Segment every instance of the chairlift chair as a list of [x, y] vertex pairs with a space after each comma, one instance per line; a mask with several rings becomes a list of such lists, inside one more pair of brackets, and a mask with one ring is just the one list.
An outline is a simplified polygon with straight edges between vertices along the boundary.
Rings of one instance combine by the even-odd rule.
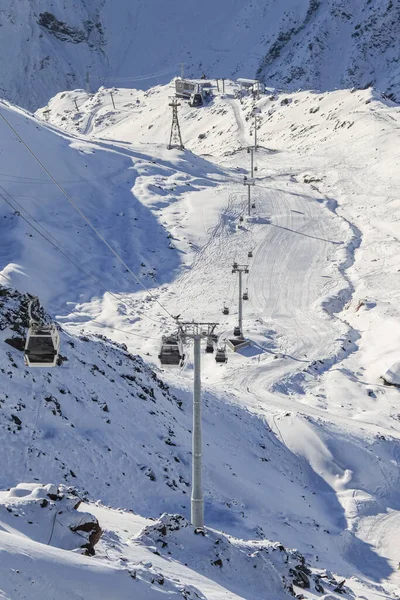
[[242, 299], [244, 300], [248, 300], [249, 298], [248, 291], [247, 288], [243, 294]]
[[55, 323], [45, 324], [40, 321], [36, 321], [32, 316], [31, 312], [33, 304], [37, 302], [37, 298], [31, 300], [28, 307], [29, 319], [29, 327], [24, 350], [24, 361], [26, 366], [31, 367], [53, 367], [59, 365], [60, 336], [59, 332]]
[[224, 304], [222, 312], [224, 315], [228, 315], [229, 313], [229, 307]]
[[162, 365], [174, 365], [179, 366], [183, 363], [184, 357], [180, 341], [177, 335], [167, 335], [162, 337], [161, 347], [159, 352], [158, 357]]
[[236, 338], [237, 337], [241, 336], [241, 331], [239, 326], [235, 326], [234, 329], [233, 334]]
[[248, 253], [248, 258], [252, 258], [253, 257], [253, 253], [252, 250], [249, 250]]

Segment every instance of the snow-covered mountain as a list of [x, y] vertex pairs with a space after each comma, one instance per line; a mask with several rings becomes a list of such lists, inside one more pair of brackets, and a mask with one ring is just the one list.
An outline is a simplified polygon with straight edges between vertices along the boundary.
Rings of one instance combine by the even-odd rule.
[[[33, 115], [6, 102], [0, 102], [0, 225], [1, 229], [0, 296], [0, 442], [5, 458], [1, 473], [0, 514], [0, 589], [7, 600], [54, 598], [58, 579], [65, 597], [95, 597], [152, 600], [158, 597], [245, 600], [284, 600], [291, 591], [310, 600], [339, 598], [396, 599], [399, 594], [399, 389], [383, 383], [382, 374], [396, 372], [399, 356], [399, 184], [399, 106], [371, 89], [284, 93], [271, 89], [257, 101], [227, 80], [225, 93], [217, 93], [203, 108], [192, 108], [182, 101], [179, 112], [185, 151], [168, 150], [170, 84], [145, 90], [102, 88], [93, 96], [80, 89], [58, 94]], [[250, 299], [244, 303], [244, 329], [252, 344], [239, 353], [228, 352], [228, 363], [219, 366], [212, 355], [202, 352], [205, 517], [206, 535], [196, 535], [186, 520], [189, 516], [192, 409], [193, 347], [186, 343], [183, 368], [161, 368], [157, 357], [161, 336], [175, 327], [171, 315], [216, 322], [220, 344], [230, 336], [237, 319], [237, 283], [231, 269], [234, 259], [251, 267], [244, 281]], [[27, 293], [39, 295], [44, 307], [61, 326], [62, 364], [53, 370], [24, 368], [21, 349], [27, 326]], [[82, 496], [82, 524], [92, 527], [96, 517], [103, 532], [93, 557], [82, 556], [73, 528], [79, 523], [68, 494]], [[251, 162], [246, 149], [254, 140], [253, 105], [259, 107], [257, 168], [250, 219], [243, 183]], [[99, 238], [97, 232], [119, 253], [124, 265]], [[51, 181], [43, 166], [55, 177], [67, 196]], [[223, 302], [229, 304], [230, 315], [222, 315]]]
[[284, 0], [204, 0], [200, 2], [148, 0], [79, 0], [73, 3], [56, 0], [3, 0], [0, 9], [0, 95], [31, 109], [43, 105], [58, 91], [86, 87], [88, 73], [90, 89], [95, 90], [102, 85], [146, 88], [157, 83], [164, 83], [180, 72], [180, 63], [185, 63], [185, 73], [198, 77], [204, 72], [210, 77], [259, 77], [269, 84], [286, 90], [307, 89], [331, 90], [336, 88], [373, 86], [400, 101], [400, 7], [398, 1], [386, 0]]
[[[108, 600], [278, 600], [399, 599], [400, 515], [400, 395], [399, 198], [400, 4], [394, 0], [206, 0], [202, 2], [146, 0], [2, 0], [0, 8], [0, 201], [0, 549], [0, 598], [7, 600], [101, 599]], [[202, 352], [203, 477], [206, 527], [199, 533], [190, 525], [193, 347], [187, 339], [181, 368], [162, 368], [158, 358], [161, 337], [176, 327], [173, 316], [215, 322], [218, 343], [224, 346], [237, 322], [238, 287], [232, 261], [247, 265], [243, 326], [251, 345], [217, 365], [213, 354]], [[28, 323], [27, 306], [32, 294], [38, 296], [45, 312], [59, 324], [61, 343], [60, 365], [53, 369], [27, 369], [22, 354]], [[183, 67], [186, 76], [226, 77], [225, 92], [216, 91], [201, 109], [180, 102], [179, 114], [185, 150], [167, 150], [173, 80]], [[248, 206], [242, 179], [249, 174], [250, 154], [246, 152], [258, 134], [253, 205]], [[269, 86], [260, 99], [239, 90], [233, 78], [258, 77]]]

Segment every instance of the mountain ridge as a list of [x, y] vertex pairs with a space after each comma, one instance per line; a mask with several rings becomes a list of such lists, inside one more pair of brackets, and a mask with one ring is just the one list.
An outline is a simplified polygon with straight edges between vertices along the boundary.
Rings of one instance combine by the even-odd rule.
[[4, 0], [0, 15], [0, 66], [3, 75], [0, 87], [0, 95], [31, 110], [43, 105], [59, 91], [85, 87], [95, 90], [102, 85], [146, 88], [157, 83], [165, 83], [180, 72], [180, 63], [184, 63], [185, 74], [198, 77], [204, 72], [210, 77], [258, 77], [271, 86], [295, 92], [298, 88], [325, 91], [346, 87], [374, 87], [400, 102], [400, 7], [389, 0], [361, 3], [355, 0], [349, 4], [339, 0], [289, 0], [284, 4], [278, 0], [252, 0], [214, 3], [210, 0], [189, 7], [183, 0], [176, 1], [173, 7], [158, 3], [157, 8], [140, 0], [133, 5], [125, 0], [79, 0], [71, 7], [57, 0], [50, 7], [45, 0], [23, 0], [17, 4], [13, 0]]

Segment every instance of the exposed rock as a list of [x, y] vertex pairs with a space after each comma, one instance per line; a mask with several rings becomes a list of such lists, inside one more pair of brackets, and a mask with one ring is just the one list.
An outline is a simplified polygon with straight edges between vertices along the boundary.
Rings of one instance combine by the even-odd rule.
[[76, 532], [83, 532], [88, 534], [88, 539], [87, 543], [82, 545], [81, 548], [85, 548], [87, 550], [86, 555], [94, 555], [95, 553], [94, 547], [100, 539], [103, 532], [96, 518], [92, 517], [93, 520], [87, 521], [78, 525], [74, 527], [70, 527], [71, 531]]
[[74, 43], [80, 43], [87, 40], [87, 32], [70, 26], [63, 22], [56, 19], [56, 17], [51, 13], [45, 12], [39, 14], [38, 24], [61, 41], [68, 41]]

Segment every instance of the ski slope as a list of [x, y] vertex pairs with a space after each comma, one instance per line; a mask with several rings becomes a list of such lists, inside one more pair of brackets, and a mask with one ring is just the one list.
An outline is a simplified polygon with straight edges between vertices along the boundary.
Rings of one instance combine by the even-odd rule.
[[[175, 410], [179, 425], [175, 430], [185, 482], [190, 480], [190, 393], [193, 371], [192, 348], [186, 347], [187, 359], [182, 369], [160, 369], [157, 358], [161, 335], [175, 328], [170, 316], [217, 322], [221, 342], [231, 335], [237, 318], [237, 280], [231, 271], [233, 260], [249, 265], [248, 301], [244, 303], [244, 330], [252, 345], [238, 354], [229, 353], [227, 365], [216, 365], [213, 355], [202, 354], [204, 405], [206, 523], [239, 539], [268, 538], [299, 549], [315, 568], [318, 563], [348, 579], [350, 598], [397, 598], [399, 581], [396, 533], [399, 520], [398, 388], [385, 386], [380, 377], [398, 361], [398, 241], [396, 223], [399, 218], [397, 137], [400, 118], [398, 107], [370, 91], [341, 90], [328, 95], [302, 92], [290, 95], [271, 90], [256, 103], [261, 111], [256, 179], [252, 194], [257, 206], [246, 220], [247, 200], [243, 180], [250, 163], [245, 147], [253, 141], [252, 98], [238, 98], [234, 84], [228, 83], [225, 95], [217, 94], [210, 104], [198, 110], [182, 104], [179, 112], [186, 151], [165, 150], [170, 123], [165, 111], [172, 87], [163, 85], [146, 91], [114, 89], [115, 111], [107, 88], [90, 97], [81, 90], [58, 95], [48, 103], [46, 119], [42, 109], [35, 117], [9, 106], [1, 108], [124, 259], [148, 291], [143, 289], [87, 228], [54, 188], [39, 180], [44, 175], [2, 124], [3, 138], [7, 140], [9, 166], [2, 184], [11, 203], [17, 201], [43, 226], [80, 262], [74, 265], [34, 232], [5, 202], [2, 206], [8, 245], [2, 255], [2, 272], [14, 288], [40, 294], [46, 308], [60, 321], [69, 337], [102, 333], [144, 357], [185, 403], [184, 416]], [[172, 491], [161, 486], [155, 494], [149, 481], [135, 494], [115, 480], [107, 491], [75, 457], [64, 451], [81, 486], [107, 503], [132, 508], [144, 517], [157, 516], [163, 511], [189, 513], [184, 482]], [[182, 577], [208, 598], [224, 597], [258, 599], [262, 593], [247, 580], [230, 589], [226, 578], [219, 579], [214, 590], [198, 568]], [[154, 468], [160, 469], [167, 450], [140, 410], [135, 415], [135, 439], [145, 431], [154, 444]], [[68, 356], [81, 381], [95, 381], [82, 364], [85, 342], [80, 340], [78, 356]], [[149, 448], [138, 451], [123, 434], [117, 446], [142, 464]], [[123, 411], [107, 435], [111, 448], [131, 413]], [[15, 403], [26, 375], [20, 369], [9, 391]], [[74, 368], [57, 369], [54, 397], [69, 372], [74, 382]], [[99, 395], [112, 396], [112, 382], [91, 384]], [[157, 557], [157, 566], [173, 578], [183, 565], [167, 566]], [[102, 448], [109, 470], [115, 470], [114, 458], [106, 453], [97, 434], [95, 449]], [[38, 460], [32, 467], [43, 481], [44, 463]], [[78, 447], [94, 453], [81, 434]], [[82, 275], [81, 261], [97, 282]], [[23, 161], [27, 170], [22, 177], [15, 166]], [[230, 304], [230, 315], [222, 315], [222, 303]], [[92, 193], [90, 182], [105, 173]], [[96, 349], [91, 347], [92, 361], [97, 364]], [[129, 560], [140, 561], [136, 548]], [[3, 367], [14, 372], [9, 358]], [[71, 392], [79, 398], [78, 383]], [[339, 596], [332, 589], [326, 598]], [[11, 481], [13, 468], [3, 482]], [[56, 438], [65, 439], [57, 427]], [[122, 379], [117, 388], [125, 393]]]

